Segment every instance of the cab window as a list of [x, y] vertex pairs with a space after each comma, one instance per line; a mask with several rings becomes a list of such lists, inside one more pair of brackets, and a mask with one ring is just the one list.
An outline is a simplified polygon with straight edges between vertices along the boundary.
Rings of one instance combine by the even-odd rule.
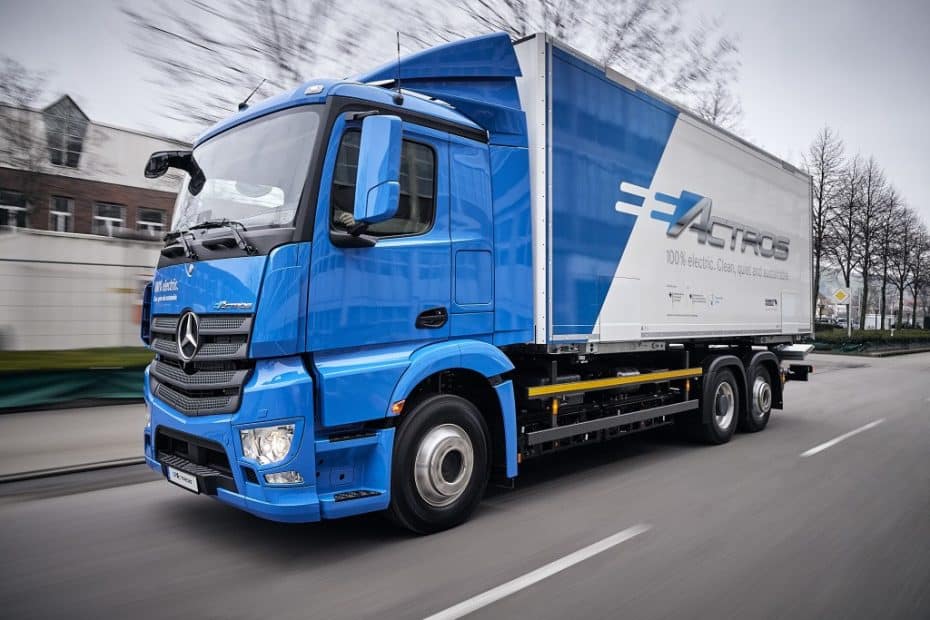
[[[435, 153], [429, 146], [404, 139], [402, 146], [400, 172], [400, 194], [397, 215], [389, 220], [373, 224], [366, 229], [365, 234], [378, 237], [418, 235], [428, 231], [432, 225], [435, 209]], [[331, 230], [346, 230], [346, 217], [353, 213], [355, 194], [355, 187], [361, 132], [357, 130], [350, 130], [343, 135], [337, 155], [332, 191]]]

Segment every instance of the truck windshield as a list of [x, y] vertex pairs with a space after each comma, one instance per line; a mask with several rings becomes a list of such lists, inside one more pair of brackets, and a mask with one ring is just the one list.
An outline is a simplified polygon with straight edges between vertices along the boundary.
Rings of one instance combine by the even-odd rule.
[[293, 222], [314, 149], [314, 144], [320, 122], [319, 113], [311, 106], [276, 113], [251, 121], [211, 138], [193, 150], [193, 156], [204, 175], [205, 181], [199, 192], [192, 193], [188, 183], [184, 183], [177, 199], [172, 230], [183, 230], [207, 220], [230, 220], [240, 222], [247, 227], [287, 226]]

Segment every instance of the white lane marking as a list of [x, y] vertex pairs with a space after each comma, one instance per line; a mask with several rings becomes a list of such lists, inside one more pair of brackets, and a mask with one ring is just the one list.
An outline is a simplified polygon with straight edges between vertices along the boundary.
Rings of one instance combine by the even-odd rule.
[[837, 437], [831, 440], [816, 446], [804, 452], [799, 456], [806, 457], [814, 455], [835, 445], [853, 436], [877, 426], [885, 421], [885, 418], [881, 418]]
[[651, 529], [649, 524], [639, 524], [626, 529], [543, 566], [535, 570], [430, 616], [424, 620], [455, 620], [517, 592], [611, 548]]

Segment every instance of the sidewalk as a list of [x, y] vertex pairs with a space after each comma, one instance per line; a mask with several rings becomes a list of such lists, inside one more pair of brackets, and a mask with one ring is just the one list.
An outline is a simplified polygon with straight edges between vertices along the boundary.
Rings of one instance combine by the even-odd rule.
[[64, 409], [7, 414], [0, 415], [0, 476], [32, 471], [72, 466], [112, 460], [142, 457], [142, 435], [146, 405], [138, 403], [87, 408]]

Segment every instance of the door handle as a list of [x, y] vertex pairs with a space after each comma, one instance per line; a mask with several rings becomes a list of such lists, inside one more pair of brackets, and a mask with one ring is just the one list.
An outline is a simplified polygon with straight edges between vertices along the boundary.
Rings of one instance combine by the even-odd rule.
[[419, 329], [426, 328], [434, 329], [443, 327], [446, 323], [448, 319], [448, 313], [446, 307], [439, 307], [426, 310], [422, 312], [418, 315], [414, 326]]

